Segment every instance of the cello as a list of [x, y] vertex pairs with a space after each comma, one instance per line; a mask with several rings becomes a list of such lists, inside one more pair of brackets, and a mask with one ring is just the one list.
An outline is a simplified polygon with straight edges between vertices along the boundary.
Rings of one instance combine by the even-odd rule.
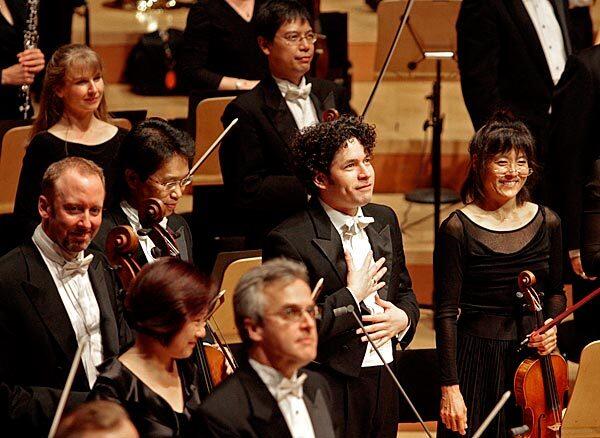
[[[568, 389], [568, 375], [567, 364], [564, 358], [558, 354], [551, 354], [525, 359], [519, 366], [515, 374], [514, 383], [514, 390], [517, 403], [522, 409], [525, 424], [529, 427], [529, 433], [522, 435], [527, 438], [557, 438], [561, 437], [562, 413], [565, 399]], [[533, 287], [536, 282], [534, 274], [529, 271], [522, 271], [518, 277], [519, 288], [525, 299], [530, 310], [535, 313], [537, 329], [544, 325], [540, 296]]]

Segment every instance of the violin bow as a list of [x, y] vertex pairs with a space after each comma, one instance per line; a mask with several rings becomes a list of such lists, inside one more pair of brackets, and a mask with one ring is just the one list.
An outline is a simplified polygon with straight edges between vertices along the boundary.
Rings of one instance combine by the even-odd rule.
[[231, 122], [225, 129], [217, 138], [206, 151], [197, 161], [192, 167], [189, 172], [187, 176], [190, 177], [197, 171], [200, 166], [210, 155], [214, 150], [220, 143], [224, 137], [238, 121], [240, 119], [236, 118], [231, 121]]
[[550, 329], [558, 324], [564, 319], [575, 311], [600, 294], [600, 288], [598, 288], [586, 296], [576, 303], [568, 307], [561, 313], [553, 319], [528, 335], [521, 343], [521, 347], [528, 343], [531, 336], [539, 335], [543, 334]]

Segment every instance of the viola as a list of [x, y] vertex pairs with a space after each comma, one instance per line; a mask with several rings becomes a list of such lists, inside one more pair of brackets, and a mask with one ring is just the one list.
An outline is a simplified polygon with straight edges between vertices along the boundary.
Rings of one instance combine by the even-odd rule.
[[[515, 374], [514, 385], [515, 396], [517, 403], [523, 410], [524, 422], [529, 428], [529, 432], [522, 436], [529, 438], [557, 438], [561, 437], [562, 412], [568, 389], [568, 375], [567, 364], [563, 357], [558, 354], [549, 355], [527, 358], [520, 364]], [[529, 271], [524, 271], [519, 274], [518, 280], [519, 288], [527, 302], [529, 309], [535, 313], [537, 329], [544, 325], [540, 296], [534, 288], [536, 281], [534, 274]]]

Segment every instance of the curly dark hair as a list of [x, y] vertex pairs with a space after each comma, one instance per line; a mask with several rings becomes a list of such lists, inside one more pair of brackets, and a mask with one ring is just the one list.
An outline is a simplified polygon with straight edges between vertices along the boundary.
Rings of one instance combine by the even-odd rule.
[[517, 204], [521, 205], [530, 199], [529, 187], [535, 183], [536, 174], [539, 169], [535, 155], [535, 140], [525, 124], [506, 111], [499, 111], [490, 118], [485, 125], [478, 130], [471, 140], [469, 146], [470, 160], [468, 173], [461, 189], [461, 199], [464, 203], [481, 202], [485, 197], [483, 186], [483, 180], [488, 163], [492, 160], [495, 155], [515, 150], [524, 154], [528, 161], [529, 167], [533, 169], [534, 173], [528, 177], [526, 185], [521, 189], [516, 198]]
[[318, 194], [318, 189], [313, 182], [314, 177], [319, 173], [329, 176], [332, 162], [337, 151], [344, 147], [349, 139], [355, 138], [362, 144], [367, 155], [372, 155], [376, 142], [376, 135], [375, 126], [365, 123], [361, 117], [353, 116], [341, 116], [340, 118], [331, 122], [324, 122], [304, 129], [298, 133], [292, 142], [291, 147], [296, 174], [309, 192], [314, 194]]

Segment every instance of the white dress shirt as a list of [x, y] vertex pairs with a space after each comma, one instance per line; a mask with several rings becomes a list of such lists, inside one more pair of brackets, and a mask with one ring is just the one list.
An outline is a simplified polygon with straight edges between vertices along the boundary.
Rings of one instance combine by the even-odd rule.
[[[89, 277], [87, 269], [93, 257], [90, 253], [85, 259], [81, 251], [72, 263], [66, 259], [62, 250], [49, 238], [40, 225], [34, 231], [32, 239], [50, 272], [68, 316], [72, 327], [75, 333], [78, 345], [87, 339], [88, 343], [83, 349], [81, 358], [90, 388], [94, 386], [98, 373], [96, 368], [103, 360], [103, 350], [100, 326], [100, 311]], [[75, 267], [70, 271], [66, 271], [69, 266]], [[79, 270], [74, 266], [80, 265]]]
[[567, 56], [565, 49], [563, 35], [550, 0], [522, 0], [536, 31], [546, 59], [554, 84], [557, 84], [564, 70]]
[[303, 77], [299, 86], [296, 85], [286, 80], [273, 77], [285, 101], [293, 116], [299, 130], [319, 123], [319, 118], [313, 103], [310, 98], [310, 93], [312, 84], [306, 84], [306, 79]]
[[297, 382], [299, 386], [299, 392], [294, 394], [286, 391], [285, 395], [281, 395], [280, 387], [289, 383], [294, 384], [300, 379], [303, 382], [305, 375], [301, 376], [294, 374], [291, 379], [287, 379], [280, 373], [272, 367], [262, 364], [253, 359], [249, 359], [249, 363], [259, 376], [262, 381], [276, 400], [288, 427], [293, 438], [315, 438], [312, 422], [304, 401], [301, 383]]
[[[353, 220], [352, 217], [334, 209], [325, 203], [319, 200], [325, 211], [341, 238], [344, 250], [349, 251], [352, 257], [355, 268], [358, 269], [362, 266], [368, 254], [372, 249], [367, 235], [365, 231], [366, 225], [360, 227], [360, 231], [352, 236], [348, 232], [348, 223]], [[361, 367], [379, 366], [384, 364], [369, 343], [366, 350]], [[375, 302], [375, 296], [378, 292], [374, 292], [361, 301], [372, 314], [377, 314], [384, 313], [384, 309]], [[386, 363], [391, 363], [393, 360], [393, 349], [391, 339], [382, 346], [378, 348]], [[410, 326], [397, 335], [399, 341], [406, 334]], [[359, 206], [356, 217], [364, 217], [362, 210]], [[360, 305], [353, 291], [350, 291], [357, 304]], [[372, 258], [370, 263], [375, 264]]]
[[[138, 211], [134, 208], [126, 201], [121, 201], [120, 205], [134, 231], [137, 233], [142, 227], [139, 220]], [[138, 235], [139, 242], [143, 252], [149, 263], [156, 261], [156, 259], [152, 254], [152, 249], [156, 246], [149, 236], [142, 236]], [[168, 220], [168, 218], [164, 217], [159, 224], [162, 228], [166, 229]]]

